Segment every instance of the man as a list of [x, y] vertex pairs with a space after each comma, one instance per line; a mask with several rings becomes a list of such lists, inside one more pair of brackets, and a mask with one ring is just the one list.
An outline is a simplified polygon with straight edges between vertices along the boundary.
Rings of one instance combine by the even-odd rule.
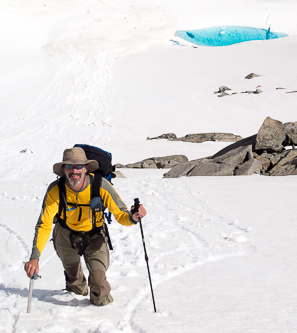
[[[53, 221], [58, 220], [54, 227], [53, 236], [54, 247], [63, 264], [66, 283], [66, 290], [71, 291], [77, 294], [88, 295], [88, 286], [90, 286], [90, 302], [101, 307], [110, 303], [114, 300], [110, 294], [111, 289], [105, 274], [109, 266], [109, 251], [107, 245], [106, 231], [103, 226], [104, 216], [103, 212], [96, 213], [94, 224], [92, 220], [93, 214], [90, 210], [91, 193], [90, 189], [93, 177], [91, 173], [99, 167], [96, 160], [88, 160], [82, 148], [77, 147], [64, 150], [62, 162], [54, 164], [53, 169], [54, 173], [65, 178], [66, 198], [64, 198], [66, 207], [65, 214], [57, 217], [59, 210], [60, 195], [59, 191], [58, 180], [50, 184], [44, 199], [41, 213], [36, 226], [31, 257], [24, 267], [28, 277], [32, 277], [34, 272], [39, 273], [39, 258], [51, 233]], [[142, 204], [137, 212], [132, 214], [127, 208], [109, 181], [102, 177], [100, 192], [100, 196], [104, 205], [115, 217], [120, 224], [127, 226], [135, 224], [147, 214]], [[88, 285], [82, 269], [80, 256], [78, 252], [82, 252], [89, 272]]]

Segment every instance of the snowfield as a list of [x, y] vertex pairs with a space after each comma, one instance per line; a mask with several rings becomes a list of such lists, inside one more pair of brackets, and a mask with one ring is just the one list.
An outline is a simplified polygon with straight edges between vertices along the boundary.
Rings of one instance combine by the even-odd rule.
[[[0, 332], [123, 333], [165, 332], [240, 333], [295, 333], [297, 308], [296, 259], [297, 250], [295, 212], [295, 177], [266, 177], [262, 176], [163, 178], [164, 170], [120, 169], [126, 178], [116, 178], [113, 182], [117, 191], [129, 207], [138, 197], [149, 213], [142, 221], [157, 311], [154, 311], [139, 225], [124, 228], [114, 220], [109, 228], [114, 251], [110, 252], [111, 262], [107, 275], [115, 302], [105, 307], [97, 307], [90, 304], [89, 298], [64, 292], [65, 283], [62, 265], [49, 239], [40, 260], [41, 279], [34, 281], [32, 312], [27, 314], [27, 303], [29, 282], [22, 265], [30, 256], [35, 226], [47, 187], [55, 178], [51, 165], [61, 160], [64, 149], [79, 143], [91, 144], [112, 152], [114, 163], [128, 164], [154, 156], [185, 154], [190, 160], [212, 155], [229, 144], [209, 141], [201, 144], [146, 139], [170, 132], [180, 136], [193, 133], [214, 132], [228, 132], [246, 137], [256, 133], [267, 116], [285, 122], [296, 121], [297, 93], [287, 93], [297, 90], [296, 76], [297, 72], [297, 2], [292, 0], [238, 0], [134, 1], [37, 1], [4, 0], [0, 5], [1, 75], [1, 115], [0, 132], [2, 164], [0, 195]], [[289, 37], [265, 41], [254, 41], [217, 48], [197, 47], [174, 36], [176, 30], [198, 29], [219, 25], [242, 25], [288, 33]], [[214, 93], [223, 84], [239, 94], [220, 98]], [[248, 90], [255, 90], [258, 85], [264, 93], [257, 95], [239, 93]], [[251, 80], [243, 79], [252, 72], [261, 75]]]

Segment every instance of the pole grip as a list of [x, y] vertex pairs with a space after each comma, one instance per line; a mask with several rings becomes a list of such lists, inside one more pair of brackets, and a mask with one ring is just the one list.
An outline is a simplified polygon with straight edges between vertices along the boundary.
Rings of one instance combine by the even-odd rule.
[[134, 207], [131, 212], [133, 214], [137, 212], [138, 212], [140, 206], [140, 202], [138, 198], [135, 198], [134, 201]]

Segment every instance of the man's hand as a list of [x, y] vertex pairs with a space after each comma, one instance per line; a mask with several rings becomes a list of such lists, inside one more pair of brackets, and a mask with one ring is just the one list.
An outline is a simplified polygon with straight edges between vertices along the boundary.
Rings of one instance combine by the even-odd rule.
[[[140, 204], [139, 209], [138, 211], [133, 214], [132, 214], [131, 218], [132, 216], [133, 221], [137, 222], [136, 223], [140, 221], [138, 220], [142, 218], [146, 215], [146, 211], [142, 204]], [[131, 211], [136, 207], [132, 206], [131, 209]]]
[[37, 275], [39, 271], [39, 263], [37, 259], [31, 259], [30, 261], [26, 262], [24, 266], [24, 270], [26, 271], [28, 277], [31, 279], [35, 271]]

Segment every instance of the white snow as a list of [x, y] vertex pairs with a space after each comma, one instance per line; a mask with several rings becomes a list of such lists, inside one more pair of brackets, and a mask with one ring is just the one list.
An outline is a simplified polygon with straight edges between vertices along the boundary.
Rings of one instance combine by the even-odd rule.
[[[35, 281], [31, 314], [26, 313], [29, 282], [22, 265], [29, 259], [35, 227], [46, 188], [55, 178], [51, 166], [62, 159], [63, 150], [77, 143], [92, 144], [112, 152], [114, 163], [133, 163], [149, 157], [184, 153], [190, 160], [211, 155], [229, 144], [208, 142], [201, 144], [145, 139], [169, 132], [182, 136], [192, 133], [213, 132], [228, 132], [245, 137], [256, 133], [267, 116], [284, 122], [296, 120], [297, 93], [286, 93], [296, 91], [297, 59], [297, 2], [293, 0], [192, 0], [176, 1], [134, 0], [86, 1], [64, 0], [38, 1], [3, 0], [0, 5], [1, 77], [1, 97], [0, 151], [2, 159], [0, 197], [0, 332], [72, 332], [116, 333], [123, 332], [281, 333], [297, 332], [297, 283], [295, 203], [295, 176], [285, 177], [244, 176], [240, 177], [195, 177], [163, 180], [164, 170], [143, 170], [121, 169], [126, 178], [114, 180], [115, 188], [129, 206], [137, 196], [149, 213], [142, 219], [157, 311], [154, 312], [139, 226], [124, 227], [113, 221], [109, 228], [114, 249], [111, 253], [111, 265], [107, 274], [115, 301], [104, 308], [93, 306], [87, 297], [64, 293], [64, 276], [62, 266], [49, 239], [40, 261], [40, 280]], [[242, 25], [288, 33], [289, 37], [266, 41], [254, 41], [218, 48], [196, 47], [174, 36], [175, 30], [204, 28], [219, 25]], [[238, 94], [221, 98], [214, 94], [222, 84]], [[258, 85], [264, 93], [258, 95], [240, 94], [243, 90], [255, 90]], [[262, 76], [247, 81], [244, 77], [253, 72]]]

